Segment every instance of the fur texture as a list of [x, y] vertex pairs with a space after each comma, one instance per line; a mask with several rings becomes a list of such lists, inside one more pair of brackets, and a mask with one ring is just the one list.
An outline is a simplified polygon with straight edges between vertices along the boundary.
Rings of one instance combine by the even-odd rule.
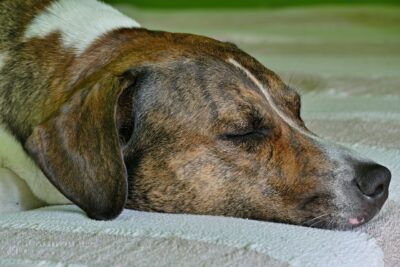
[[6, 60], [6, 55], [4, 54], [0, 54], [0, 71], [1, 69], [4, 65], [7, 59]]
[[[0, 117], [4, 146], [0, 152], [3, 166], [22, 178], [37, 197], [49, 204], [65, 202], [48, 180], [67, 198], [95, 219], [113, 219], [125, 208], [164, 212], [224, 215], [307, 225], [330, 228], [349, 228], [370, 220], [387, 199], [390, 173], [385, 167], [362, 159], [352, 152], [323, 141], [308, 130], [300, 116], [301, 98], [274, 73], [234, 45], [201, 36], [146, 30], [109, 7], [94, 0], [5, 0], [0, 3], [0, 54], [5, 55], [0, 73]], [[318, 225], [312, 220], [318, 217]]]

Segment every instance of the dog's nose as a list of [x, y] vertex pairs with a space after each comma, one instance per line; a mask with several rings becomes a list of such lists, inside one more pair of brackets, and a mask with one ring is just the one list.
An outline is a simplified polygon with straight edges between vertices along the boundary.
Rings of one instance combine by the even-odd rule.
[[358, 166], [355, 177], [354, 181], [359, 190], [365, 196], [370, 199], [378, 202], [385, 201], [388, 194], [388, 190], [391, 178], [391, 172], [385, 167], [378, 164], [363, 164]]

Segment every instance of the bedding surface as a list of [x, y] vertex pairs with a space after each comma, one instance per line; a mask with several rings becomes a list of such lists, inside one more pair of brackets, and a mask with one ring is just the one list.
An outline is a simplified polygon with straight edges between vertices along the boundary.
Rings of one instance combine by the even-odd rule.
[[368, 224], [352, 231], [333, 231], [233, 218], [149, 213], [127, 210], [117, 220], [109, 222], [99, 222], [90, 220], [75, 206], [54, 206], [31, 211], [7, 214], [0, 217], [0, 266], [108, 266], [112, 264], [118, 266], [209, 266], [372, 266], [398, 266], [400, 262], [400, 181], [399, 148], [396, 139], [400, 134], [400, 114], [396, 97], [366, 97], [338, 96], [334, 94], [312, 94], [304, 95], [304, 115], [312, 128], [328, 137], [341, 141], [360, 152], [388, 166], [392, 170], [393, 176], [389, 200], [379, 215]]

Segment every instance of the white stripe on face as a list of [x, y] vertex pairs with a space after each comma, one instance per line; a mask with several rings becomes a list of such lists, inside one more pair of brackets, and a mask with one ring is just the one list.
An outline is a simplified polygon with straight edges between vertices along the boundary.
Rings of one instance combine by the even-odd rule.
[[40, 15], [35, 18], [25, 33], [25, 38], [28, 39], [36, 37], [42, 38], [54, 32], [61, 32], [65, 47], [75, 49], [79, 55], [86, 50], [94, 41], [106, 33], [119, 28], [128, 27], [141, 27], [138, 23], [122, 14], [110, 6], [95, 0], [58, 0], [53, 3]]
[[227, 61], [245, 73], [248, 78], [257, 86], [264, 96], [271, 107], [278, 116], [287, 124], [293, 129], [305, 136], [315, 141], [315, 145], [320, 147], [322, 151], [324, 151], [328, 158], [336, 160], [344, 164], [347, 157], [359, 160], [365, 162], [372, 162], [368, 159], [351, 150], [332, 143], [321, 138], [308, 132], [304, 129], [299, 126], [289, 117], [275, 104], [273, 99], [268, 90], [251, 72], [235, 60], [230, 57]]
[[274, 102], [272, 97], [269, 92], [259, 80], [248, 70], [239, 63], [230, 57], [227, 61], [239, 69], [246, 74], [247, 77], [257, 86], [264, 96], [271, 107], [280, 118], [285, 122], [292, 128], [305, 135], [313, 139], [316, 139], [317, 137], [310, 134], [300, 127], [290, 118], [283, 112], [279, 108]]

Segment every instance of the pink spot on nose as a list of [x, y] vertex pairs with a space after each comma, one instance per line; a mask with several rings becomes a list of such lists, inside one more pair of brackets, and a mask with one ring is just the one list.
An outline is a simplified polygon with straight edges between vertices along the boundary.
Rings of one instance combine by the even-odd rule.
[[364, 222], [364, 218], [362, 217], [360, 218], [350, 218], [349, 220], [350, 224], [354, 225], [358, 225]]

